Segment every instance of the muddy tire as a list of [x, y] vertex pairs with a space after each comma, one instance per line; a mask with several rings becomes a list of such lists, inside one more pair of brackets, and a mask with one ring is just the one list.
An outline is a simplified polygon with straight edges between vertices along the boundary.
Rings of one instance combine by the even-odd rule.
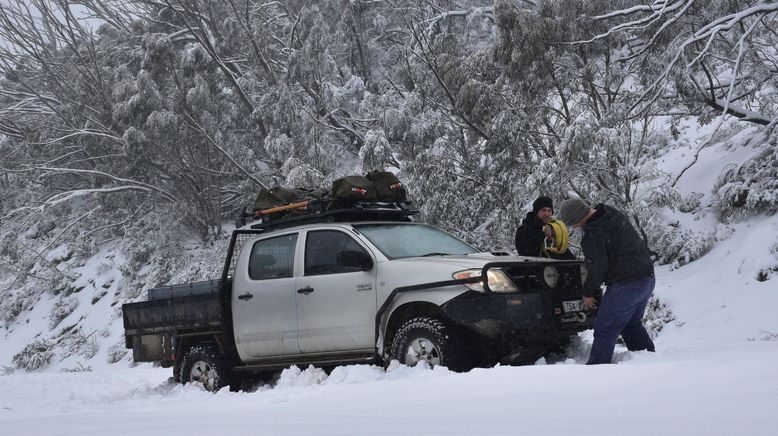
[[408, 366], [413, 366], [423, 361], [432, 366], [444, 366], [455, 371], [465, 371], [471, 368], [468, 357], [453, 330], [442, 321], [434, 318], [425, 317], [411, 318], [403, 324], [394, 336], [390, 350], [390, 358]]
[[183, 384], [194, 383], [201, 385], [206, 390], [212, 392], [216, 392], [223, 387], [229, 385], [230, 379], [230, 371], [231, 367], [226, 359], [216, 347], [204, 345], [192, 347], [185, 356], [182, 362], [181, 367], [180, 379]]

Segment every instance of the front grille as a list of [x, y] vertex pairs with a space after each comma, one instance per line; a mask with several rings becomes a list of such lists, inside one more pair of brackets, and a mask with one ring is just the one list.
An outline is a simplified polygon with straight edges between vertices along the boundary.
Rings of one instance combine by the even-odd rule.
[[[590, 327], [592, 322], [591, 313], [584, 311], [586, 318], [581, 318], [584, 313], [574, 312], [565, 313], [563, 301], [581, 300], [583, 288], [581, 278], [581, 270], [580, 265], [574, 264], [550, 264], [548, 265], [525, 265], [503, 268], [518, 287], [520, 293], [538, 293], [541, 297], [545, 313], [551, 317], [547, 319], [552, 322], [555, 330], [572, 332], [584, 330]], [[548, 266], [554, 266], [558, 273], [558, 280], [555, 287], [549, 287], [544, 278], [544, 268]]]
[[[580, 266], [576, 265], [550, 265], [540, 265], [508, 267], [503, 269], [508, 275], [521, 292], [550, 292], [554, 294], [571, 294], [580, 296], [580, 292], [582, 288]], [[557, 269], [559, 277], [557, 284], [554, 288], [549, 287], [544, 278], [544, 269], [548, 266], [553, 266]]]

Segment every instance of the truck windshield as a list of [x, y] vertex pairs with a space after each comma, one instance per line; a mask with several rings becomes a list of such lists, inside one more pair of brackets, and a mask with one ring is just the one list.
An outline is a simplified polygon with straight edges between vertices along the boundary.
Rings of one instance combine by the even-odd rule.
[[431, 226], [416, 224], [365, 224], [354, 226], [382, 252], [389, 259], [425, 256], [448, 255], [457, 255], [468, 254], [478, 252], [474, 248], [450, 234]]

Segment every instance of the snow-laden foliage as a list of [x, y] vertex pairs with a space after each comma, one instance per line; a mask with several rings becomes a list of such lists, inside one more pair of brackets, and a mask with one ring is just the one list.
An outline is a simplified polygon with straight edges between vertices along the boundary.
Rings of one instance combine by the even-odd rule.
[[656, 252], [657, 262], [661, 264], [670, 264], [673, 269], [680, 267], [701, 257], [710, 250], [716, 241], [716, 232], [687, 230], [679, 229], [676, 227], [670, 226], [653, 241]]
[[18, 368], [30, 372], [46, 366], [50, 364], [54, 354], [52, 350], [54, 344], [50, 341], [43, 339], [36, 339], [25, 347], [22, 351], [13, 356], [13, 363]]
[[[145, 298], [145, 292], [149, 287], [167, 284], [217, 278], [222, 263], [227, 240], [221, 237], [215, 242], [203, 242], [189, 233], [177, 231], [170, 223], [152, 216], [128, 221], [119, 226], [101, 226], [99, 221], [88, 219], [73, 226], [71, 230], [76, 236], [74, 242], [49, 253], [44, 258], [34, 255], [35, 251], [50, 244], [59, 232], [53, 229], [44, 233], [45, 228], [30, 228], [13, 239], [31, 261], [30, 270], [25, 273], [18, 270], [3, 269], [0, 305], [0, 321], [9, 333], [38, 321], [29, 312], [36, 307], [50, 308], [40, 331], [43, 346], [29, 349], [19, 355], [20, 365], [33, 365], [49, 359], [64, 359], [73, 356], [85, 362], [101, 353], [106, 361], [115, 362], [128, 357], [123, 337], [105, 344], [111, 332], [106, 329], [94, 330], [94, 323], [83, 324], [84, 314], [97, 311], [107, 323], [121, 322], [121, 303]], [[60, 219], [71, 220], [78, 211], [61, 211]], [[7, 288], [14, 281], [13, 288]], [[22, 350], [8, 350], [16, 353]]]
[[767, 281], [777, 275], [778, 275], [778, 240], [770, 246], [770, 250], [771, 258], [768, 258], [765, 262], [765, 266], [758, 271], [756, 279], [761, 282]]
[[107, 361], [109, 363], [115, 363], [127, 359], [131, 355], [130, 350], [127, 349], [123, 340], [122, 342], [114, 344], [109, 347]]
[[64, 368], [60, 369], [60, 372], [68, 373], [87, 372], [92, 372], [92, 368], [89, 366], [84, 366], [83, 364], [79, 363], [78, 364], [78, 365], [74, 367], [70, 368]]
[[649, 301], [643, 320], [643, 322], [650, 336], [654, 339], [659, 335], [665, 326], [676, 320], [676, 318], [668, 304], [655, 296], [652, 296]]
[[728, 166], [721, 174], [713, 188], [715, 193], [720, 214], [724, 217], [747, 214], [762, 213], [775, 214], [778, 210], [778, 130], [773, 126], [772, 133], [756, 146], [761, 150], [756, 156], [741, 164]]
[[[342, 174], [393, 167], [410, 187], [426, 218], [487, 245], [510, 246], [510, 235], [527, 204], [540, 193], [562, 199], [571, 192], [591, 202], [607, 201], [627, 210], [637, 226], [648, 232], [653, 215], [643, 213], [673, 197], [672, 177], [651, 165], [654, 158], [678, 144], [678, 120], [691, 116], [708, 123], [722, 103], [730, 47], [725, 36], [738, 36], [753, 23], [737, 67], [749, 74], [727, 91], [736, 98], [721, 111], [756, 125], [775, 107], [768, 68], [776, 54], [769, 49], [771, 9], [753, 10], [718, 1], [706, 8], [665, 6], [689, 20], [668, 20], [634, 4], [587, 0], [514, 3], [472, 0], [457, 2], [339, 2], [172, 2], [172, 6], [134, 1], [128, 9], [110, 1], [84, 5], [105, 23], [93, 34], [78, 21], [63, 22], [61, 5], [30, 16], [22, 2], [11, 2], [0, 28], [14, 35], [19, 50], [5, 49], [2, 140], [5, 197], [1, 209], [15, 220], [39, 219], [44, 209], [80, 200], [105, 222], [158, 213], [207, 239], [220, 233], [221, 223], [248, 204], [259, 187], [278, 184], [316, 189]], [[690, 61], [692, 76], [674, 74], [687, 61], [672, 59], [668, 44], [723, 16], [735, 21], [714, 30], [704, 53], [727, 53]], [[725, 202], [749, 189], [754, 210], [770, 210], [770, 186], [755, 186], [741, 173], [722, 194]], [[667, 86], [668, 98], [648, 99], [661, 86]], [[702, 82], [705, 74], [723, 83], [718, 88]], [[645, 17], [647, 26], [624, 24]], [[760, 170], [753, 164], [736, 173]], [[672, 112], [669, 129], [663, 113]]]
[[65, 297], [60, 299], [51, 313], [49, 317], [49, 329], [54, 330], [60, 323], [64, 319], [74, 311], [78, 305], [78, 300], [72, 297]]
[[65, 358], [74, 355], [80, 356], [87, 360], [93, 358], [99, 350], [99, 346], [97, 342], [97, 338], [94, 331], [86, 336], [79, 327], [70, 330], [59, 338], [57, 342], [58, 347], [62, 350], [61, 357]]

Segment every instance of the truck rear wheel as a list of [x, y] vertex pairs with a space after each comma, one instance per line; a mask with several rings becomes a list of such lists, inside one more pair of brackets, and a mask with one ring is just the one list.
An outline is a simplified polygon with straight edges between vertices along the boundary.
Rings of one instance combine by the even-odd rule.
[[469, 369], [465, 353], [460, 345], [451, 334], [451, 329], [443, 322], [437, 319], [426, 317], [418, 317], [406, 321], [397, 332], [392, 341], [390, 352], [390, 357], [408, 366], [414, 366], [420, 362], [425, 362], [431, 366], [444, 366], [456, 371], [461, 371]]
[[204, 389], [210, 392], [215, 392], [229, 384], [229, 378], [230, 366], [222, 354], [214, 346], [193, 346], [185, 356], [182, 362], [180, 379], [183, 384], [190, 383], [196, 383], [202, 385]]

